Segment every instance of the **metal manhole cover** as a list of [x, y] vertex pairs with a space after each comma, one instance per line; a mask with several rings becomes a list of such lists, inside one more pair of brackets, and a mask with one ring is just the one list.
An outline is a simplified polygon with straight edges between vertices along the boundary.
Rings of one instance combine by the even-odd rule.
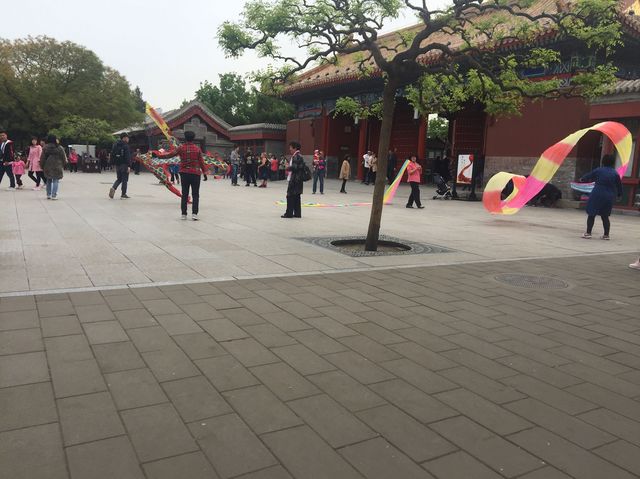
[[553, 277], [533, 275], [513, 273], [506, 273], [494, 276], [494, 279], [500, 282], [514, 286], [525, 288], [540, 289], [561, 289], [568, 288], [569, 284], [562, 280]]

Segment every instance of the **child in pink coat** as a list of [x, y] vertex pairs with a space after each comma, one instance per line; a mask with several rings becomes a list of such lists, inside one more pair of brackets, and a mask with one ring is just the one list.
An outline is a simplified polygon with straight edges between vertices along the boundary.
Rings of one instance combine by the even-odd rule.
[[17, 184], [17, 189], [23, 189], [23, 184], [21, 178], [21, 176], [25, 174], [25, 163], [21, 156], [16, 156], [16, 159], [12, 163], [12, 171], [15, 177], [15, 180]]

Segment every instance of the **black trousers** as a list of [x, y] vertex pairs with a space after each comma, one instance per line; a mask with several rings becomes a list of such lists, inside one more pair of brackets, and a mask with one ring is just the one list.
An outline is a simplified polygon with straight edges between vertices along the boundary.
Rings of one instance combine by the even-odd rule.
[[40, 183], [46, 184], [46, 181], [44, 175], [42, 171], [32, 172], [34, 171], [29, 171], [28, 174], [29, 178], [30, 178], [36, 183], [36, 187], [40, 186]]
[[257, 178], [256, 180], [257, 165], [253, 164], [248, 164], [246, 165], [245, 176], [245, 180], [247, 185], [252, 184], [250, 183], [256, 184]]
[[[608, 237], [610, 230], [610, 221], [608, 216], [601, 216], [602, 221], [604, 230], [604, 235]], [[591, 234], [595, 221], [596, 215], [589, 215], [587, 219], [587, 234]]]
[[341, 192], [346, 192], [346, 186], [347, 180], [345, 179], [342, 180], [342, 185], [340, 191]]
[[78, 172], [78, 164], [76, 163], [69, 163], [69, 171], [72, 172]]
[[182, 215], [187, 215], [187, 208], [189, 193], [191, 189], [192, 203], [192, 214], [198, 214], [199, 208], [199, 191], [201, 178], [199, 174], [185, 173], [180, 173], [182, 192], [181, 205]]
[[296, 195], [287, 195], [287, 208], [284, 216], [289, 216], [301, 218], [301, 194]]
[[410, 182], [411, 189], [411, 193], [408, 200], [407, 205], [408, 206], [412, 206], [415, 201], [416, 206], [421, 206], [419, 184], [418, 182]]
[[1, 163], [0, 168], [0, 184], [5, 174], [8, 176], [10, 183], [10, 187], [14, 188], [15, 186], [15, 178], [12, 169], [12, 165], [8, 164], [6, 165]]
[[115, 191], [121, 184], [122, 186], [121, 194], [126, 196], [129, 176], [129, 166], [125, 164], [117, 165], [116, 170], [117, 174], [117, 178], [112, 187]]

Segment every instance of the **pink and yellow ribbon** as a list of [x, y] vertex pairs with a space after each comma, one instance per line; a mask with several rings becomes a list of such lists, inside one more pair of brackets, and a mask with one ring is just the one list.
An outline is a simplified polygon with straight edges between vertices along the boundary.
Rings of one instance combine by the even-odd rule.
[[[614, 145], [621, 160], [621, 164], [617, 169], [618, 174], [623, 178], [631, 157], [632, 138], [631, 134], [624, 125], [616, 122], [607, 121], [575, 132], [547, 149], [540, 157], [529, 177], [503, 172], [499, 172], [488, 181], [483, 193], [483, 204], [486, 210], [493, 214], [515, 214], [531, 200], [553, 177], [567, 156], [582, 137], [589, 131], [599, 131], [608, 137]], [[513, 191], [505, 200], [501, 200], [501, 192], [511, 179], [513, 183]]]

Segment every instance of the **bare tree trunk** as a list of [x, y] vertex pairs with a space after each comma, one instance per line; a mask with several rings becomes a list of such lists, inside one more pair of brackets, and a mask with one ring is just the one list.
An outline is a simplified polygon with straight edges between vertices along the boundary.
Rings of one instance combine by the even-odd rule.
[[379, 142], [377, 154], [378, 158], [376, 179], [374, 188], [369, 226], [365, 246], [365, 251], [377, 251], [380, 227], [383, 208], [384, 194], [386, 185], [387, 157], [390, 143], [393, 121], [395, 105], [395, 97], [397, 86], [397, 82], [393, 79], [389, 78], [383, 90], [383, 112]]

